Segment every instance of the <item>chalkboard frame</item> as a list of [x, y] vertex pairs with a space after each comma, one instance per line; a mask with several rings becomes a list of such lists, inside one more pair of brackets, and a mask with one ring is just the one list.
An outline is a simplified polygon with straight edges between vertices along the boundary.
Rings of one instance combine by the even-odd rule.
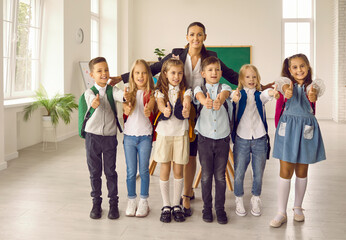
[[[239, 73], [240, 67], [245, 64], [251, 64], [252, 62], [252, 46], [250, 45], [242, 45], [220, 46], [215, 46], [209, 45], [211, 46], [206, 46], [207, 50], [210, 50], [216, 52], [220, 60], [229, 68]], [[226, 79], [222, 78], [221, 78], [220, 82], [230, 85], [234, 90], [237, 86], [234, 85], [229, 83]], [[227, 51], [227, 53], [231, 52], [236, 54], [240, 52], [241, 56], [237, 55], [228, 55], [226, 59], [225, 55], [224, 55]]]

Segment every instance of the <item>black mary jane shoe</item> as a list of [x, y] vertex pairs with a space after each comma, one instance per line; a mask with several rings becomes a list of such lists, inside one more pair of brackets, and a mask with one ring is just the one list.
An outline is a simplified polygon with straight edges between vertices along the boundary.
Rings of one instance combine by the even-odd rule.
[[184, 212], [184, 216], [187, 217], [188, 217], [192, 216], [192, 212], [191, 208], [187, 209], [188, 208], [183, 207]]
[[171, 210], [175, 221], [178, 222], [184, 222], [185, 220], [185, 216], [183, 211], [182, 210], [181, 206], [177, 205], [175, 206], [173, 206]]
[[160, 220], [162, 222], [167, 223], [171, 222], [171, 207], [169, 206], [165, 206], [161, 209], [161, 213]]
[[192, 196], [184, 195], [183, 194], [180, 200], [180, 205], [183, 205], [183, 197], [185, 197], [190, 199], [190, 201], [195, 199], [195, 196], [194, 191]]

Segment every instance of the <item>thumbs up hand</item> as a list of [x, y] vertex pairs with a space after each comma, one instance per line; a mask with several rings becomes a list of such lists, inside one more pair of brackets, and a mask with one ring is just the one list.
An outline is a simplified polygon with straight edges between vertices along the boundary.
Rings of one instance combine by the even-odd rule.
[[235, 103], [239, 102], [241, 95], [239, 89], [240, 88], [237, 88], [234, 93], [232, 99]]
[[147, 102], [144, 107], [144, 113], [145, 117], [150, 117], [151, 112], [149, 108], [148, 103]]
[[91, 107], [95, 109], [100, 105], [100, 103], [99, 94], [97, 94], [95, 98], [93, 100], [91, 104]]
[[167, 102], [167, 104], [166, 108], [165, 108], [163, 113], [166, 118], [168, 118], [171, 114], [171, 107], [169, 102]]
[[127, 105], [127, 103], [123, 103], [124, 114], [128, 116], [128, 114], [129, 116], [132, 109], [132, 106], [130, 101]]
[[215, 110], [219, 110], [221, 106], [220, 93], [219, 93], [213, 103], [213, 109]]
[[206, 97], [204, 106], [208, 109], [212, 109], [213, 107], [213, 101], [210, 97], [209, 93], [207, 93], [207, 97]]
[[290, 99], [293, 95], [293, 82], [291, 81], [289, 86], [288, 88], [286, 84], [286, 89], [284, 90], [285, 96], [286, 99]]
[[190, 102], [184, 101], [183, 104], [182, 116], [185, 118], [188, 118], [190, 114]]
[[277, 90], [277, 86], [276, 84], [273, 90], [271, 90], [271, 97], [272, 95], [275, 99], [279, 99], [280, 97], [280, 95], [278, 91]]
[[317, 100], [317, 91], [313, 86], [312, 84], [311, 87], [308, 93], [308, 98], [310, 102], [316, 102]]
[[130, 92], [129, 91], [129, 87], [125, 87], [124, 92], [124, 98], [126, 102], [130, 102], [131, 98]]

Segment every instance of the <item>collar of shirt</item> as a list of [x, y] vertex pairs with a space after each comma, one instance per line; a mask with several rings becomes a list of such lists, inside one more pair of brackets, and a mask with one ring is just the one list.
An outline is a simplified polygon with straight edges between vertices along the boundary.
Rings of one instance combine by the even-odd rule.
[[99, 92], [100, 97], [103, 97], [105, 94], [107, 85], [104, 87], [99, 86], [96, 82], [94, 85]]
[[179, 92], [180, 88], [179, 90], [179, 85], [175, 86], [174, 86], [170, 84], [169, 85], [169, 91], [175, 92]]
[[217, 92], [217, 88], [218, 90], [219, 83], [213, 84], [206, 83], [205, 86], [210, 95], [212, 99], [215, 99], [218, 93]]
[[250, 88], [252, 89], [245, 87], [244, 88], [245, 92], [248, 94], [254, 94], [256, 90], [256, 88]]

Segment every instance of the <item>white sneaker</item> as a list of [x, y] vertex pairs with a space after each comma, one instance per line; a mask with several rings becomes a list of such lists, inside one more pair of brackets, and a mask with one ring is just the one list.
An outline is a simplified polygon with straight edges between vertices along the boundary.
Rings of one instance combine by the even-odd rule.
[[247, 215], [247, 213], [244, 207], [243, 201], [243, 197], [236, 197], [235, 201], [236, 205], [236, 209], [235, 212], [238, 216], [242, 216], [242, 217]]
[[135, 216], [137, 204], [136, 201], [136, 199], [128, 199], [128, 201], [126, 211], [126, 216], [132, 217]]
[[139, 202], [138, 208], [136, 212], [136, 217], [145, 217], [147, 216], [149, 212], [149, 208], [147, 199], [143, 199], [141, 198]]
[[252, 196], [251, 201], [252, 208], [251, 211], [252, 215], [256, 216], [260, 216], [261, 214], [261, 200], [259, 196]]

